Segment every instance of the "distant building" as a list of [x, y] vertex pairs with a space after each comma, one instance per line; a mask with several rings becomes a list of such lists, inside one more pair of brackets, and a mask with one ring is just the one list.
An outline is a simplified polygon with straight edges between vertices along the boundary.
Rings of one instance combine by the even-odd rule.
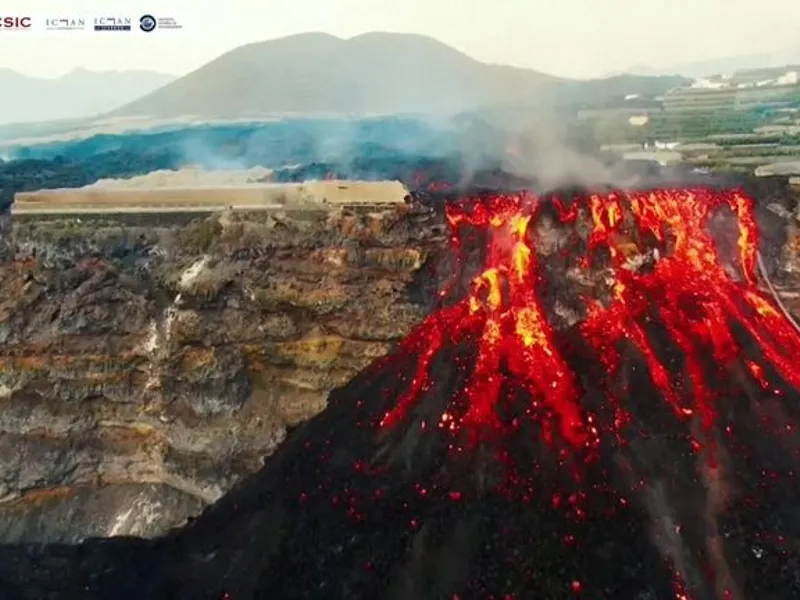
[[737, 87], [724, 87], [720, 88], [696, 87], [677, 88], [665, 94], [663, 103], [665, 111], [670, 112], [727, 110], [743, 109], [777, 100], [784, 96], [792, 90], [791, 86], [766, 85], [741, 88]]
[[579, 120], [583, 120], [599, 118], [634, 116], [640, 116], [646, 110], [655, 110], [660, 108], [657, 103], [653, 102], [651, 106], [630, 106], [622, 105], [611, 107], [588, 108], [579, 110], [577, 116]]
[[754, 130], [754, 133], [762, 135], [782, 135], [795, 136], [800, 135], [800, 125], [796, 125], [788, 124], [784, 125], [778, 124], [774, 124], [770, 125], [766, 125], [759, 127]]
[[748, 69], [737, 71], [733, 76], [737, 83], [747, 83], [756, 84], [765, 80], [774, 80], [781, 73], [773, 68], [761, 68], [759, 69]]
[[681, 142], [663, 142], [656, 140], [644, 144], [644, 149], [667, 150], [673, 150], [679, 146]]
[[406, 204], [408, 190], [400, 181], [360, 181], [327, 180], [296, 183], [268, 183], [225, 186], [130, 188], [103, 186], [88, 186], [83, 188], [42, 190], [16, 193], [10, 211], [12, 216], [114, 214], [212, 213], [226, 210], [249, 211], [267, 211], [350, 208], [379, 209]]
[[800, 175], [800, 161], [786, 161], [759, 166], [755, 169], [754, 174], [759, 177], [780, 175], [778, 176], [796, 176]]
[[690, 89], [722, 89], [730, 87], [730, 83], [723, 81], [714, 81], [710, 79], [698, 79], [691, 84]]
[[697, 110], [717, 110], [725, 108], [731, 108], [735, 107], [737, 90], [730, 88], [713, 89], [705, 87], [690, 87], [671, 90], [665, 94], [663, 104], [666, 112]]
[[623, 155], [623, 159], [627, 161], [649, 161], [657, 163], [662, 166], [671, 166], [679, 164], [683, 157], [681, 153], [673, 151], [655, 150], [657, 151], [648, 151], [628, 152]]

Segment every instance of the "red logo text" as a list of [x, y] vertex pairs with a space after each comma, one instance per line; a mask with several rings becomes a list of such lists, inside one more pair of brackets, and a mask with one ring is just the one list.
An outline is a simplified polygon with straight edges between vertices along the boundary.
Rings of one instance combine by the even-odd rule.
[[31, 17], [26, 17], [6, 16], [4, 17], [0, 17], [0, 29], [29, 29], [31, 26]]

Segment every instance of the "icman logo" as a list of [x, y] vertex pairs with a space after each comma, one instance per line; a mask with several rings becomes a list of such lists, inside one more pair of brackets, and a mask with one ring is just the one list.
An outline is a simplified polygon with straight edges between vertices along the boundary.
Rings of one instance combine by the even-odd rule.
[[23, 17], [7, 16], [5, 17], [0, 17], [0, 29], [30, 29], [31, 25], [31, 17]]

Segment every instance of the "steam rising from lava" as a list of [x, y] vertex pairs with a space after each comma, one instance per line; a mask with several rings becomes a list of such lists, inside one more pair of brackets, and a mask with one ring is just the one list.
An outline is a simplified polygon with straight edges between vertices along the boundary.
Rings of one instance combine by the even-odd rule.
[[[753, 390], [752, 398], [779, 397], [787, 387], [800, 388], [800, 376], [794, 362], [800, 354], [800, 338], [755, 282], [757, 235], [751, 200], [741, 193], [693, 189], [594, 195], [568, 203], [542, 200], [525, 193], [451, 204], [446, 213], [459, 268], [441, 295], [442, 304], [403, 343], [394, 361], [417, 357], [413, 376], [378, 425], [397, 448], [413, 433], [431, 430], [444, 438], [454, 464], [490, 452], [502, 470], [495, 487], [515, 498], [531, 502], [555, 475], [561, 482], [565, 507], [579, 520], [591, 497], [582, 482], [584, 473], [612, 455], [624, 479], [609, 473], [608, 485], [624, 504], [635, 499], [651, 513], [656, 543], [675, 571], [675, 598], [687, 598], [687, 590], [707, 588], [698, 581], [710, 579], [720, 598], [741, 595], [722, 553], [717, 518], [731, 494], [728, 482], [731, 449], [739, 443], [733, 414], [740, 409], [730, 393], [732, 382]], [[668, 491], [655, 473], [666, 468], [649, 458], [647, 448], [662, 436], [673, 438], [683, 450], [689, 481], [702, 481], [703, 495], [673, 483]], [[443, 359], [459, 365], [461, 386], [433, 404], [432, 395], [442, 393], [437, 366]], [[685, 549], [680, 527], [701, 519], [700, 549]], [[520, 436], [543, 452], [531, 452], [534, 464], [520, 464]], [[477, 239], [486, 248], [477, 264], [468, 251]], [[757, 400], [753, 409], [763, 420], [769, 403]], [[552, 502], [562, 502], [560, 493], [553, 493]]]

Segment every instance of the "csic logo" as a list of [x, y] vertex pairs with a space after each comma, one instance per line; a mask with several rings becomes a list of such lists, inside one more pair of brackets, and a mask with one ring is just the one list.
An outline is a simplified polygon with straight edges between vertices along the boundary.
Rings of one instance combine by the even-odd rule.
[[94, 19], [94, 25], [93, 27], [94, 31], [131, 31], [131, 19], [128, 17], [100, 17]]
[[141, 30], [145, 32], [151, 32], [156, 29], [157, 23], [156, 19], [152, 15], [146, 14], [141, 17], [139, 21], [139, 25]]
[[5, 17], [0, 17], [0, 29], [5, 30], [30, 30], [32, 23], [31, 17], [3, 16]]

